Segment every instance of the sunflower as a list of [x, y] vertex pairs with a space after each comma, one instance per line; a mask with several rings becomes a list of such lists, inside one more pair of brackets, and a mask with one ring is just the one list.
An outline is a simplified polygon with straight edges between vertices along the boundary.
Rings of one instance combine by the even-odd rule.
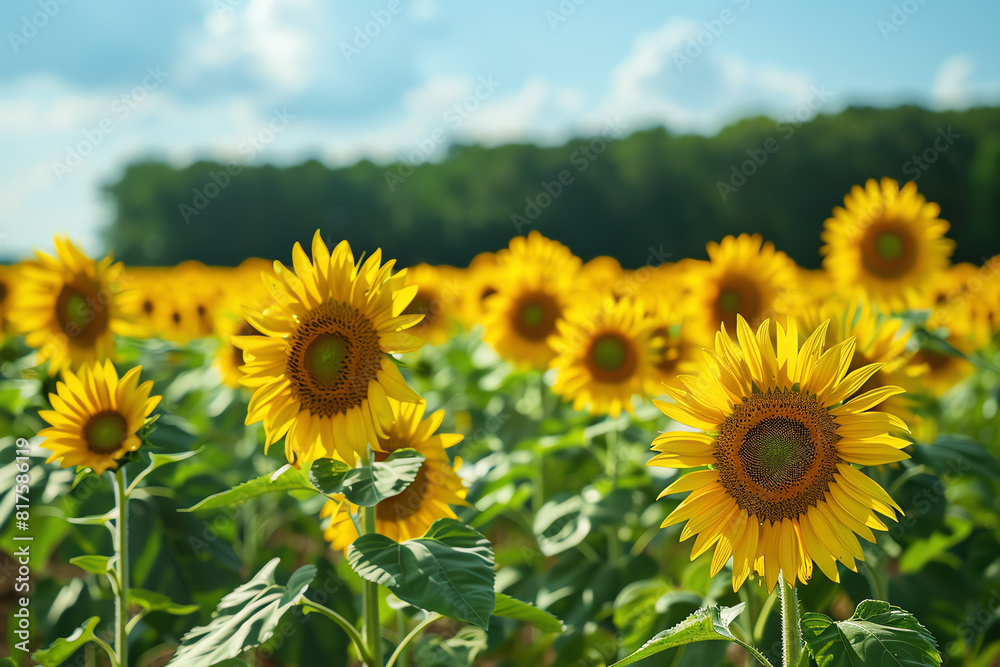
[[661, 395], [664, 384], [679, 388], [684, 388], [678, 377], [683, 374], [691, 374], [697, 370], [700, 346], [691, 333], [692, 327], [684, 321], [683, 316], [669, 299], [659, 298], [651, 305], [647, 305], [647, 316], [651, 321], [653, 326], [650, 337], [654, 353], [653, 371], [649, 375], [645, 392], [651, 396]]
[[247, 321], [265, 336], [230, 337], [234, 345], [244, 351], [243, 384], [254, 389], [245, 423], [263, 421], [268, 447], [285, 435], [285, 453], [290, 462], [300, 467], [320, 457], [338, 457], [349, 463], [366, 454], [369, 443], [375, 448], [393, 418], [387, 396], [405, 402], [419, 402], [421, 397], [408, 387], [390, 354], [418, 349], [424, 342], [404, 331], [420, 321], [421, 316], [402, 314], [417, 290], [416, 285], [393, 291], [392, 259], [382, 266], [380, 249], [362, 264], [357, 264], [347, 242], [343, 241], [330, 253], [318, 230], [312, 241], [312, 262], [297, 242], [292, 250], [294, 271], [275, 261], [273, 274], [263, 274], [264, 283], [270, 286], [274, 303], [265, 309], [247, 308]]
[[488, 252], [484, 252], [475, 256], [467, 268], [462, 273], [464, 284], [458, 316], [465, 327], [470, 329], [483, 321], [486, 310], [486, 301], [497, 292], [500, 281], [497, 268], [496, 254]]
[[160, 400], [159, 396], [149, 396], [153, 384], [151, 380], [138, 385], [141, 367], [132, 368], [120, 380], [111, 362], [106, 362], [82, 366], [78, 374], [64, 370], [62, 381], [57, 383], [57, 394], [49, 394], [53, 410], [39, 410], [39, 416], [51, 425], [38, 434], [43, 440], [41, 446], [54, 452], [46, 462], [59, 461], [62, 467], [88, 467], [99, 473], [115, 468], [122, 457], [140, 447], [141, 441], [137, 434], [148, 421], [148, 417]]
[[891, 309], [904, 309], [929, 305], [926, 292], [946, 267], [955, 244], [944, 236], [950, 225], [939, 218], [940, 208], [936, 203], [930, 203], [918, 193], [915, 182], [908, 182], [901, 190], [895, 180], [883, 177], [881, 184], [870, 178], [863, 189], [856, 185], [844, 199], [845, 207], [834, 207], [833, 216], [825, 221], [821, 253], [825, 255], [824, 265], [837, 287], [846, 293], [861, 291], [878, 304]]
[[456, 331], [456, 318], [460, 303], [459, 279], [461, 274], [458, 269], [448, 266], [434, 266], [422, 264], [408, 269], [405, 275], [405, 285], [417, 285], [417, 292], [403, 313], [423, 315], [423, 319], [408, 331], [431, 345], [439, 345], [450, 339]]
[[[390, 399], [394, 420], [385, 428], [386, 435], [378, 440], [382, 451], [375, 453], [376, 461], [384, 461], [394, 450], [412, 448], [423, 454], [425, 458], [413, 482], [399, 494], [376, 504], [376, 531], [398, 542], [422, 536], [435, 520], [442, 518], [457, 518], [450, 505], [465, 505], [466, 489], [450, 463], [446, 449], [459, 442], [463, 437], [457, 434], [435, 433], [442, 423], [445, 411], [439, 410], [423, 420], [426, 403], [400, 403]], [[335, 550], [345, 550], [359, 535], [350, 514], [357, 513], [359, 508], [346, 500], [329, 500], [322, 509], [321, 518], [332, 517], [324, 536]], [[456, 469], [460, 464], [460, 460], [456, 460]]]
[[[616, 302], [609, 294], [600, 308], [593, 312], [586, 313], [580, 309], [572, 310], [567, 319], [558, 321], [558, 332], [549, 342], [557, 354], [550, 366], [559, 370], [552, 388], [554, 393], [572, 401], [574, 409], [580, 410], [589, 404], [591, 414], [607, 414], [616, 418], [623, 408], [629, 412], [633, 411], [632, 396], [642, 394], [655, 362], [655, 354], [651, 340], [653, 322], [645, 316], [642, 306], [628, 298]], [[600, 295], [583, 300], [601, 302]]]
[[[216, 350], [216, 359], [215, 363], [222, 377], [223, 383], [233, 388], [241, 387], [244, 374], [241, 368], [245, 362], [243, 350], [232, 342], [233, 337], [248, 336], [259, 336], [264, 335], [242, 316], [234, 319], [228, 319], [229, 335], [221, 337], [218, 342]], [[220, 330], [224, 325], [219, 324]]]
[[498, 277], [497, 292], [487, 300], [485, 317], [486, 331], [484, 339], [492, 344], [499, 354], [516, 366], [545, 369], [556, 354], [549, 344], [549, 339], [557, 330], [557, 322], [564, 318], [571, 304], [581, 264], [581, 260], [562, 244], [545, 238], [534, 230], [526, 237], [515, 237], [510, 243], [509, 249], [497, 253]]
[[687, 273], [691, 291], [690, 314], [700, 330], [701, 338], [708, 344], [721, 324], [725, 324], [729, 331], [735, 332], [737, 314], [751, 322], [758, 323], [766, 319], [776, 319], [783, 322], [786, 315], [794, 309], [801, 297], [796, 286], [797, 265], [784, 253], [776, 250], [770, 242], [765, 243], [759, 234], [751, 235], [743, 234], [738, 237], [727, 236], [719, 243], [710, 242], [706, 247], [711, 261], [698, 265]]
[[37, 261], [24, 262], [20, 268], [19, 283], [8, 318], [26, 337], [26, 344], [38, 350], [38, 363], [49, 361], [48, 371], [51, 376], [66, 368], [75, 368], [113, 357], [113, 334], [129, 332], [129, 327], [124, 315], [129, 297], [120, 292], [123, 264], [113, 263], [110, 255], [99, 262], [92, 260], [65, 237], [55, 236], [56, 257], [36, 250]]
[[875, 542], [871, 529], [887, 529], [876, 513], [895, 519], [896, 504], [882, 488], [851, 465], [879, 465], [909, 458], [901, 449], [909, 443], [887, 432], [905, 427], [897, 417], [869, 409], [903, 389], [883, 386], [848, 400], [880, 368], [876, 363], [847, 373], [856, 343], [852, 338], [823, 351], [828, 323], [824, 323], [799, 347], [797, 327], [791, 318], [786, 329], [778, 325], [776, 350], [766, 320], [754, 333], [742, 317], [737, 318], [737, 344], [724, 329], [716, 336], [715, 352], [706, 352], [707, 374], [682, 377], [686, 389], [667, 389], [675, 404], [655, 401], [664, 414], [698, 431], [664, 432], [654, 440], [651, 464], [673, 468], [712, 467], [681, 476], [660, 495], [690, 492], [663, 523], [664, 527], [687, 521], [680, 539], [696, 536], [691, 559], [716, 546], [711, 569], [713, 577], [732, 556], [734, 591], [756, 572], [772, 591], [780, 572], [789, 584], [811, 578], [813, 561], [831, 580], [838, 581], [837, 561], [853, 571], [863, 554], [855, 535]]

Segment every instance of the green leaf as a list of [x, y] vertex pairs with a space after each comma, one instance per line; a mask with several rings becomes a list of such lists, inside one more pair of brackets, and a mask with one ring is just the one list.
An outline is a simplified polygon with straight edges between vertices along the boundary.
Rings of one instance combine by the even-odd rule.
[[226, 491], [209, 496], [193, 506], [179, 511], [186, 512], [194, 512], [236, 505], [259, 496], [271, 493], [298, 490], [305, 490], [316, 491], [299, 469], [289, 467], [273, 480], [274, 474], [262, 476], [241, 484]]
[[802, 618], [803, 637], [814, 659], [820, 667], [855, 667], [859, 665], [878, 665], [886, 667], [921, 667], [941, 665], [941, 658], [936, 648], [936, 642], [927, 630], [909, 613], [884, 601], [867, 600], [860, 603], [850, 619], [836, 622], [820, 613], [806, 613]]
[[173, 602], [168, 596], [155, 592], [142, 589], [130, 588], [128, 591], [128, 603], [139, 606], [147, 612], [160, 611], [174, 615], [184, 615], [192, 613], [199, 610], [198, 605], [183, 605]]
[[612, 667], [617, 667], [633, 664], [638, 661], [669, 649], [694, 642], [717, 640], [737, 642], [744, 646], [748, 646], [736, 638], [729, 629], [729, 625], [741, 614], [745, 607], [745, 602], [732, 607], [711, 607], [698, 610], [679, 624], [656, 635], [638, 650], [622, 660], [615, 663]]
[[94, 639], [94, 630], [100, 621], [99, 616], [90, 618], [73, 632], [69, 637], [56, 639], [48, 648], [37, 651], [31, 656], [34, 660], [45, 667], [53, 667], [64, 664], [79, 648]]
[[493, 551], [488, 540], [475, 530], [454, 519], [438, 519], [423, 537], [398, 543], [383, 535], [371, 534], [359, 537], [348, 549], [348, 558], [351, 565], [362, 578], [385, 586], [399, 598], [415, 606], [486, 629], [495, 605], [494, 583], [495, 579]]
[[99, 555], [84, 555], [68, 559], [70, 563], [88, 572], [99, 575], [109, 572], [112, 568], [114, 557]]
[[18, 667], [12, 658], [6, 657], [0, 659], [0, 667]]
[[535, 516], [533, 528], [539, 548], [545, 556], [554, 556], [579, 544], [591, 534], [591, 523], [589, 518], [584, 512], [585, 504], [583, 498], [576, 495], [568, 496], [561, 493], [543, 505]]
[[138, 474], [128, 487], [129, 494], [138, 486], [139, 482], [151, 473], [158, 468], [168, 464], [181, 461], [194, 456], [200, 452], [202, 448], [196, 450], [170, 454], [148, 452], [149, 464], [143, 471]]
[[561, 633], [563, 629], [563, 623], [553, 615], [530, 604], [501, 593], [496, 593], [493, 615], [512, 619], [529, 623], [546, 633]]
[[354, 468], [334, 459], [319, 459], [313, 465], [310, 471], [310, 480], [319, 490], [328, 495], [341, 494], [349, 501], [359, 506], [373, 507], [383, 500], [399, 494], [414, 481], [424, 461], [424, 456], [415, 450], [407, 448], [397, 450], [390, 454], [385, 461]]
[[316, 567], [312, 565], [301, 566], [290, 578], [286, 586], [275, 584], [274, 572], [279, 562], [275, 557], [250, 580], [222, 598], [208, 625], [191, 630], [182, 639], [181, 645], [168, 665], [211, 665], [217, 662], [239, 656], [243, 651], [259, 646], [270, 638], [284, 613], [301, 600], [306, 589], [316, 575]]
[[114, 509], [102, 515], [93, 515], [81, 517], [72, 517], [67, 519], [69, 523], [80, 525], [104, 525], [109, 521], [117, 520], [117, 510]]

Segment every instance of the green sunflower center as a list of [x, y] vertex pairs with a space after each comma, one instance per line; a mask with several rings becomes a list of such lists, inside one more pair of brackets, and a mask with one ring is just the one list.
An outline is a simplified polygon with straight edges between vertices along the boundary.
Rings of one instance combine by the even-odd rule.
[[809, 431], [802, 423], [788, 418], [777, 417], [764, 419], [746, 432], [740, 456], [749, 475], [763, 486], [781, 486], [793, 483], [801, 479], [808, 469], [815, 455], [815, 448], [810, 439]]
[[110, 454], [120, 449], [127, 434], [127, 421], [116, 411], [106, 411], [93, 416], [84, 428], [84, 435], [89, 451], [98, 454]]
[[542, 321], [544, 317], [544, 310], [542, 306], [536, 303], [529, 303], [522, 309], [521, 316], [524, 324], [530, 327], [537, 327]]
[[726, 311], [733, 312], [738, 312], [740, 307], [741, 299], [739, 292], [732, 290], [725, 290], [720, 294], [719, 303], [721, 308]]
[[331, 386], [339, 381], [345, 357], [347, 356], [347, 344], [341, 337], [335, 334], [320, 334], [307, 347], [305, 351], [305, 366], [317, 382], [326, 386]]
[[876, 247], [877, 251], [881, 257], [887, 260], [896, 260], [901, 256], [904, 250], [904, 241], [899, 235], [891, 232], [886, 232], [879, 234], [876, 238]]
[[619, 337], [611, 335], [605, 335], [598, 338], [594, 343], [592, 349], [592, 356], [595, 366], [601, 370], [609, 372], [619, 371], [624, 365], [627, 359], [628, 351], [624, 343]]

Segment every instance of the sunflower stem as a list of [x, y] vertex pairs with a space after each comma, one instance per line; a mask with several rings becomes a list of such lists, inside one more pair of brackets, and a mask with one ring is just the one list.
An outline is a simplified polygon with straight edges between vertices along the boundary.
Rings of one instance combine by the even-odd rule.
[[127, 492], [126, 473], [123, 466], [120, 462], [114, 474], [115, 484], [115, 500], [117, 512], [115, 538], [117, 584], [115, 609], [116, 615], [115, 651], [119, 666], [128, 667], [128, 610], [127, 606], [129, 573], [128, 532], [128, 504], [129, 496]]
[[[382, 667], [383, 663], [379, 611], [379, 597], [378, 584], [365, 580], [363, 591], [363, 632], [368, 651], [371, 667]], [[372, 507], [361, 507], [364, 534], [377, 534], [376, 523], [376, 508]]]
[[798, 667], [802, 659], [804, 649], [800, 624], [797, 594], [795, 587], [787, 583], [779, 573], [780, 584], [783, 648], [783, 658], [785, 667]]

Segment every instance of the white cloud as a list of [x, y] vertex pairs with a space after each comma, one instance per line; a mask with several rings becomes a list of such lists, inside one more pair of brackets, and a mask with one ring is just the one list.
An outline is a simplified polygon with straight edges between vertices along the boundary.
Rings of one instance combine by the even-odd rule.
[[971, 94], [971, 76], [974, 68], [972, 59], [968, 55], [960, 54], [952, 57], [945, 61], [936, 73], [932, 91], [932, 98], [936, 106], [940, 108], [962, 108], [969, 105]]

